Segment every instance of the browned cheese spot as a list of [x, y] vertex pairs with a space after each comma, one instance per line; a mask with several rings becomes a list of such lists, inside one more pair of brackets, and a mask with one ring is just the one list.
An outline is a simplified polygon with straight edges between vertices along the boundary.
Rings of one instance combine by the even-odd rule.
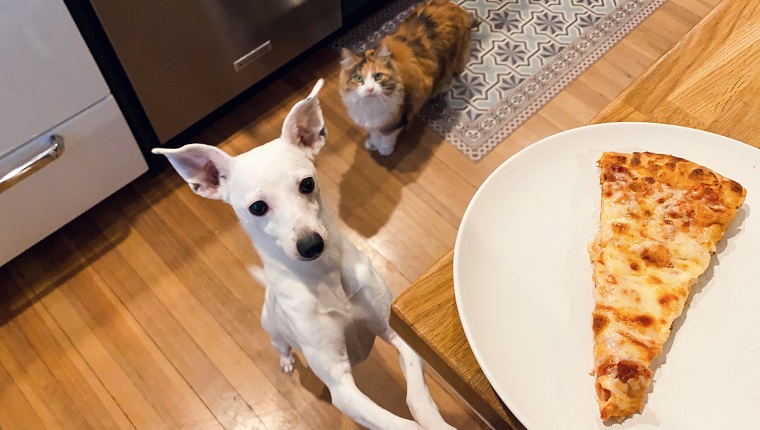
[[627, 223], [614, 222], [611, 226], [613, 231], [618, 234], [623, 233], [627, 231], [629, 226]]
[[632, 319], [633, 322], [642, 326], [647, 327], [653, 324], [654, 320], [651, 316], [647, 315], [639, 315]]
[[648, 264], [659, 268], [666, 267], [670, 262], [670, 252], [666, 246], [659, 244], [657, 244], [652, 246], [645, 248], [641, 254], [641, 258]]
[[679, 300], [679, 297], [673, 294], [671, 294], [667, 293], [662, 295], [658, 298], [658, 302], [663, 306], [668, 306], [675, 302]]
[[594, 313], [593, 318], [592, 328], [595, 335], [605, 328], [606, 328], [609, 323], [609, 319], [606, 316]]
[[653, 184], [655, 180], [654, 179], [653, 177], [645, 177], [644, 180], [646, 182], [649, 184]]
[[640, 269], [639, 263], [633, 262], [630, 264], [630, 268], [635, 271], [639, 271]]
[[634, 378], [647, 375], [652, 372], [647, 369], [634, 362], [627, 360], [621, 360], [618, 362], [609, 362], [601, 365], [597, 373], [602, 375], [609, 374], [613, 374], [620, 381], [625, 383]]
[[693, 179], [698, 179], [703, 177], [704, 175], [704, 171], [700, 168], [695, 168], [690, 172], [689, 177]]
[[617, 163], [613, 163], [610, 167], [610, 170], [615, 173], [626, 174], [630, 173], [629, 172], [627, 168]]
[[731, 190], [738, 194], [741, 194], [743, 191], [743, 187], [738, 183], [732, 180], [730, 182]]

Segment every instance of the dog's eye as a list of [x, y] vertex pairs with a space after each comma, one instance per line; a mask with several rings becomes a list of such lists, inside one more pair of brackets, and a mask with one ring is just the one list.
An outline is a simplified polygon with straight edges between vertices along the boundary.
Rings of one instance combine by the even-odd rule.
[[268, 210], [268, 205], [263, 201], [260, 200], [255, 202], [249, 206], [249, 212], [254, 215], [257, 216], [261, 216], [265, 214]]
[[304, 194], [309, 194], [313, 192], [315, 185], [313, 178], [309, 177], [307, 177], [300, 182], [299, 187], [299, 191]]

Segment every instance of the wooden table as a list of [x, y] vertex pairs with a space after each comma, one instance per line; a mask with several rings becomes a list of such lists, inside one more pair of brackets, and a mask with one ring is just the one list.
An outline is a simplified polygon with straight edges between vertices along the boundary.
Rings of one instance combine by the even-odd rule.
[[[666, 123], [691, 127], [724, 135], [760, 148], [760, 0], [724, 0], [674, 47], [647, 70], [590, 122], [591, 124], [608, 122], [639, 121]], [[523, 428], [500, 400], [480, 369], [465, 337], [455, 303], [452, 274], [452, 252], [451, 250], [394, 301], [390, 324], [464, 399], [493, 428]]]

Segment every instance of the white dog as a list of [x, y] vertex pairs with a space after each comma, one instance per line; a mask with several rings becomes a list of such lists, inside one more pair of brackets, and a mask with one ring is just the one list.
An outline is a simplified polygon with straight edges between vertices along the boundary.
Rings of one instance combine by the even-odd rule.
[[[358, 423], [372, 429], [392, 430], [411, 429], [453, 429], [442, 418], [425, 385], [422, 360], [388, 325], [392, 295], [366, 256], [340, 233], [328, 209], [321, 203], [320, 188], [313, 160], [325, 143], [326, 133], [317, 95], [323, 84], [320, 78], [308, 97], [295, 105], [285, 119], [281, 137], [234, 158], [216, 147], [200, 144], [190, 144], [178, 149], [153, 149], [154, 153], [163, 154], [197, 194], [209, 198], [223, 200], [232, 206], [264, 263], [264, 279], [267, 286], [261, 322], [280, 358], [280, 363], [285, 373], [293, 370], [292, 347], [302, 352], [314, 373], [326, 384], [336, 407]], [[352, 376], [351, 367], [368, 357], [376, 335], [398, 349], [402, 370], [407, 380], [407, 403], [416, 422], [401, 418], [381, 408], [358, 389]]]

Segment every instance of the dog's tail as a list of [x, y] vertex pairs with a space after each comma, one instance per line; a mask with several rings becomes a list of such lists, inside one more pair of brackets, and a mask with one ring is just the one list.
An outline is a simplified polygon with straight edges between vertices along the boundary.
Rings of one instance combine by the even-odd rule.
[[265, 275], [262, 267], [252, 265], [248, 266], [248, 270], [252, 277], [265, 288], [267, 287], [267, 283]]

